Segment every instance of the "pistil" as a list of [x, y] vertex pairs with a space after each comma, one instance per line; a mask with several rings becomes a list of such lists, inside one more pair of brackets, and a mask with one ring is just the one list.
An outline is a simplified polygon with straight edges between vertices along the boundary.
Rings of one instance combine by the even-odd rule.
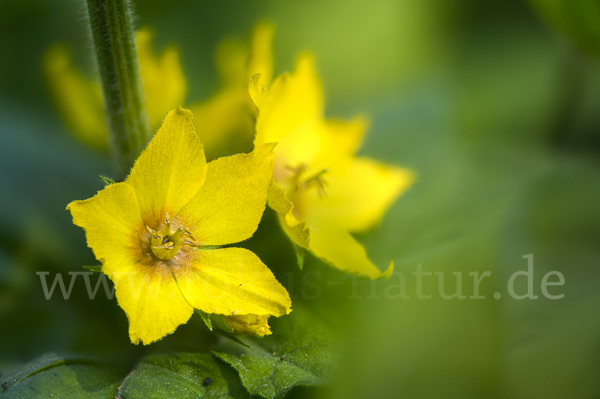
[[194, 246], [199, 246], [189, 232], [182, 227], [173, 230], [171, 222], [167, 215], [165, 226], [160, 230], [156, 231], [151, 228], [146, 226], [151, 235], [150, 246], [153, 254], [159, 259], [166, 260], [172, 259], [179, 251], [183, 245]]

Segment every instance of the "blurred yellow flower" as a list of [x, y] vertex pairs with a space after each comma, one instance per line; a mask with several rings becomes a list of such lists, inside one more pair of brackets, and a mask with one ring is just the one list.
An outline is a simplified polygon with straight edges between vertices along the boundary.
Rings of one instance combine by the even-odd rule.
[[[65, 46], [59, 44], [50, 48], [44, 59], [44, 70], [50, 91], [58, 111], [72, 132], [88, 144], [103, 150], [107, 149], [107, 134], [103, 109], [103, 101], [99, 84], [83, 76], [74, 66], [68, 50]], [[154, 53], [151, 42], [152, 36], [149, 29], [143, 29], [138, 32], [136, 40], [142, 85], [145, 96], [145, 104], [152, 132], [159, 128], [162, 118], [172, 109], [185, 103], [186, 83], [179, 59], [178, 49], [173, 46], [167, 47], [159, 57]]]
[[[367, 123], [362, 117], [349, 122], [324, 119], [323, 92], [309, 55], [302, 55], [293, 76], [283, 75], [277, 78], [269, 91], [273, 69], [272, 45], [273, 27], [263, 22], [254, 29], [249, 45], [233, 40], [224, 41], [217, 50], [217, 65], [221, 80], [220, 91], [205, 102], [190, 106], [197, 118], [203, 122], [200, 138], [205, 146], [207, 158], [251, 150], [256, 123], [256, 144], [281, 141], [276, 150], [274, 177], [277, 184], [270, 187], [269, 204], [279, 215], [282, 226], [295, 244], [309, 250], [322, 259], [340, 269], [374, 278], [381, 276], [381, 272], [369, 261], [364, 249], [349, 233], [367, 230], [377, 224], [386, 210], [413, 181], [411, 171], [381, 164], [368, 158], [354, 156], [360, 147]], [[102, 113], [100, 89], [73, 68], [65, 48], [55, 47], [48, 53], [45, 64], [51, 86], [63, 115], [73, 130], [88, 142], [97, 146], [106, 146], [106, 135]], [[167, 110], [184, 103], [186, 88], [177, 49], [169, 47], [158, 57], [152, 50], [150, 32], [144, 29], [137, 35], [138, 51], [148, 113], [152, 126], [156, 127]], [[260, 73], [260, 81], [253, 79], [250, 86], [252, 101], [248, 95], [248, 79]], [[261, 116], [256, 120], [257, 107]]]
[[184, 105], [187, 88], [185, 77], [181, 66], [178, 47], [168, 46], [159, 57], [152, 48], [152, 34], [148, 28], [139, 30], [136, 38], [137, 50], [143, 89], [145, 98], [145, 105], [148, 115], [150, 126], [153, 131], [157, 130], [166, 114], [172, 109]]
[[190, 107], [196, 116], [206, 122], [203, 126], [201, 138], [207, 149], [207, 158], [212, 158], [233, 153], [251, 151], [255, 130], [256, 109], [248, 94], [248, 82], [253, 75], [261, 73], [266, 83], [273, 73], [273, 60], [271, 48], [273, 35], [273, 27], [266, 23], [260, 23], [254, 28], [249, 45], [232, 39], [223, 41], [217, 49], [217, 67], [221, 82], [221, 88], [217, 93], [205, 102]]
[[187, 322], [195, 308], [209, 314], [218, 314], [253, 326], [245, 329], [269, 333], [266, 317], [283, 315], [291, 312], [291, 302], [288, 293], [256, 255], [245, 249], [220, 246], [246, 240], [254, 233], [263, 214], [272, 177], [273, 143], [266, 143], [248, 154], [240, 154], [206, 163], [203, 146], [196, 134], [190, 111], [179, 108], [170, 112], [146, 150], [140, 156], [125, 182], [110, 184], [91, 199], [73, 202], [66, 208], [72, 212], [74, 223], [86, 231], [88, 245], [102, 264], [102, 271], [115, 282], [117, 300], [128, 316], [130, 340], [134, 343], [151, 343], [174, 331], [179, 325]]
[[393, 262], [384, 274], [368, 259], [365, 248], [356, 241], [350, 233], [364, 231], [376, 225], [387, 209], [413, 182], [413, 173], [408, 170], [380, 163], [368, 158], [355, 156], [362, 143], [367, 124], [362, 117], [349, 122], [324, 119], [324, 105], [322, 89], [310, 55], [304, 54], [299, 58], [294, 74], [280, 75], [268, 89], [259, 76], [253, 77], [250, 83], [250, 94], [258, 109], [255, 144], [257, 148], [268, 142], [280, 142], [275, 150], [273, 183], [269, 193], [269, 206], [277, 212], [282, 226], [292, 241], [338, 269], [372, 278], [390, 275], [393, 269]]
[[[273, 30], [271, 25], [262, 22], [254, 29], [249, 46], [234, 40], [226, 40], [218, 47], [216, 60], [221, 81], [221, 90], [207, 101], [189, 106], [197, 119], [204, 121], [200, 135], [209, 159], [214, 159], [219, 156], [251, 151], [254, 134], [255, 109], [248, 95], [248, 81], [255, 73], [261, 73], [264, 79], [272, 75], [273, 65], [271, 49]], [[71, 130], [86, 143], [101, 149], [107, 149], [107, 135], [99, 85], [83, 76], [74, 66], [67, 48], [62, 45], [55, 45], [47, 53], [44, 60], [44, 70], [49, 87], [59, 112]], [[185, 104], [187, 86], [180, 62], [178, 49], [173, 46], [167, 47], [159, 56], [154, 52], [151, 41], [152, 37], [149, 29], [143, 28], [137, 35], [138, 56], [147, 112], [151, 128], [154, 132], [170, 109]]]
[[105, 151], [107, 147], [107, 135], [104, 116], [101, 91], [99, 86], [82, 75], [73, 65], [68, 49], [63, 45], [54, 45], [46, 54], [44, 60], [44, 72], [57, 109], [71, 131], [87, 144]]

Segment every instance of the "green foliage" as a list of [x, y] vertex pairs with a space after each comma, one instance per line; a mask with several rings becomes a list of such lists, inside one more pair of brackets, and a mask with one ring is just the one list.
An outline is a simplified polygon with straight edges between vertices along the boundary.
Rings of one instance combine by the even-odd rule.
[[1, 380], [0, 398], [27, 398], [33, 391], [37, 397], [124, 399], [150, 398], [246, 398], [256, 394], [269, 398], [281, 397], [295, 386], [316, 386], [325, 383], [335, 364], [332, 338], [326, 327], [313, 316], [300, 308], [292, 314], [273, 323], [276, 333], [271, 337], [254, 340], [251, 347], [234, 336], [229, 336], [236, 341], [229, 341], [213, 355], [206, 353], [179, 353], [149, 356], [142, 361], [124, 379], [109, 368], [87, 358], [60, 356], [50, 354], [40, 358]]
[[549, 22], [556, 28], [568, 36], [585, 50], [596, 55], [600, 55], [600, 2], [591, 0], [529, 0], [533, 5], [545, 19]]
[[69, 398], [127, 399], [146, 398], [245, 398], [249, 396], [239, 381], [235, 371], [218, 361], [211, 354], [179, 354], [151, 356], [145, 359], [124, 379], [109, 369], [85, 358], [65, 357], [50, 354], [37, 359], [22, 369], [2, 380], [0, 398], [11, 398], [50, 397]]
[[94, 272], [98, 273], [102, 273], [102, 265], [98, 265], [88, 266], [84, 265], [83, 268], [83, 269]]
[[130, 373], [119, 388], [116, 397], [120, 399], [155, 398], [248, 398], [249, 396], [240, 382], [234, 370], [217, 360], [209, 354], [202, 354], [180, 353], [180, 354], [152, 356], [141, 362], [132, 373]]
[[[236, 336], [232, 334], [233, 329], [228, 326], [224, 321], [222, 316], [215, 314], [210, 315], [196, 308], [196, 313], [198, 313], [202, 319], [204, 323], [209, 330], [214, 332], [227, 338], [232, 340], [237, 343], [243, 346], [250, 347]], [[213, 324], [217, 328], [215, 329], [213, 328]]]
[[292, 314], [272, 322], [275, 331], [286, 331], [287, 335], [277, 334], [264, 338], [252, 344], [251, 348], [230, 347], [230, 352], [214, 351], [213, 353], [238, 371], [243, 384], [252, 395], [259, 395], [265, 398], [280, 398], [295, 386], [319, 386], [327, 380], [336, 364], [333, 339], [327, 327], [319, 322], [315, 317], [297, 305]]
[[115, 180], [108, 177], [107, 176], [99, 175], [100, 180], [107, 186], [111, 184], [117, 183], [116, 182]]
[[15, 399], [36, 397], [41, 398], [55, 398], [74, 399], [101, 398], [112, 399], [117, 390], [120, 379], [114, 372], [88, 359], [79, 357], [60, 356], [53, 354], [49, 354], [33, 361], [21, 369], [1, 380], [0, 395], [1, 399]]
[[210, 331], [213, 331], [212, 323], [210, 317], [210, 315], [198, 309], [196, 309], [196, 313], [199, 314], [206, 326]]
[[301, 247], [299, 246], [294, 243], [292, 243], [292, 244], [294, 248], [299, 268], [303, 270], [305, 258], [305, 250]]

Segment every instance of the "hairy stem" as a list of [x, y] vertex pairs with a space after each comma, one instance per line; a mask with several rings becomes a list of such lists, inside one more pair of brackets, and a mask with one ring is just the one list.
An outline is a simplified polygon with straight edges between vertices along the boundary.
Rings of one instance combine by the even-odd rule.
[[145, 146], [150, 137], [147, 114], [144, 105], [132, 23], [132, 15], [129, 7], [128, 0], [87, 0], [87, 6], [94, 47], [103, 89], [106, 116], [109, 133], [108, 142], [109, 152], [120, 176], [125, 178], [136, 159]]

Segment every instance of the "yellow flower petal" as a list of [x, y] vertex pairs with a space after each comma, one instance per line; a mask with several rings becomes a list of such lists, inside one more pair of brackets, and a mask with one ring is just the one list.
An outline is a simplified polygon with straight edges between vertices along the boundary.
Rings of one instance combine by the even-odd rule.
[[[59, 112], [69, 127], [71, 131], [87, 143], [99, 149], [106, 150], [107, 146], [107, 135], [101, 90], [97, 83], [85, 78], [73, 65], [67, 49], [61, 45], [56, 45], [49, 49], [44, 59], [44, 72]], [[152, 47], [151, 41], [152, 35], [148, 29], [142, 29], [138, 34], [136, 39], [141, 78], [145, 97], [145, 104], [152, 129], [158, 128], [163, 117], [169, 110], [185, 103], [186, 83], [181, 66], [178, 49], [173, 46], [167, 47], [160, 56], [156, 55]]]
[[291, 312], [291, 301], [286, 290], [275, 278], [271, 272], [254, 253], [242, 248], [225, 248], [212, 250], [196, 250], [190, 257], [187, 268], [179, 268], [173, 271], [179, 286], [184, 296], [193, 307], [208, 313], [216, 313], [228, 316], [234, 315], [280, 316]]
[[355, 155], [362, 145], [368, 124], [366, 118], [362, 117], [356, 117], [351, 121], [347, 122], [339, 120], [329, 120], [325, 121], [326, 127], [323, 131], [324, 133], [322, 139], [323, 154], [333, 155], [338, 154], [349, 156]]
[[[257, 134], [256, 143], [279, 141], [285, 136], [307, 121], [323, 116], [323, 96], [321, 84], [316, 73], [312, 56], [305, 53], [298, 58], [294, 72], [290, 75], [284, 74], [277, 77], [271, 88], [269, 101], [262, 104], [257, 122]], [[261, 74], [261, 83], [263, 78]]]
[[368, 258], [364, 247], [359, 243], [345, 230], [330, 223], [322, 223], [309, 224], [310, 230], [310, 250], [317, 256], [337, 269], [373, 279], [384, 277], [389, 278], [393, 271], [393, 262], [383, 274]]
[[249, 154], [240, 154], [229, 157], [220, 158], [209, 163], [205, 182], [202, 188], [198, 193], [181, 211], [175, 218], [177, 223], [187, 228], [201, 245], [224, 245], [238, 242], [248, 239], [254, 232], [258, 226], [265, 208], [268, 190], [272, 177], [272, 164], [274, 143], [269, 143], [258, 147]]
[[107, 150], [107, 136], [102, 105], [102, 96], [98, 85], [83, 76], [73, 65], [68, 51], [63, 45], [56, 45], [49, 49], [44, 58], [44, 72], [52, 95], [59, 112], [71, 131], [88, 144], [102, 150]]
[[220, 42], [217, 48], [216, 55], [216, 65], [221, 81], [221, 85], [227, 89], [232, 88], [239, 90], [241, 85], [247, 83], [248, 52], [248, 48], [243, 43], [236, 39], [227, 39]]
[[222, 82], [223, 89], [208, 100], [191, 106], [193, 112], [197, 119], [202, 121], [202, 127], [199, 131], [199, 136], [205, 147], [208, 159], [215, 159], [219, 157], [241, 152], [249, 152], [253, 149], [252, 141], [254, 137], [255, 128], [256, 110], [248, 96], [248, 81], [255, 74], [260, 72], [263, 76], [263, 80], [270, 78], [273, 72], [273, 63], [271, 49], [273, 27], [265, 22], [255, 27], [249, 47], [236, 40], [226, 40], [219, 45], [217, 52], [217, 65]]
[[272, 334], [268, 322], [268, 316], [246, 315], [240, 316], [223, 316], [223, 318], [228, 327], [234, 329], [233, 334], [248, 335], [252, 335], [260, 337]]
[[207, 158], [211, 160], [219, 157], [241, 152], [248, 152], [252, 150], [252, 138], [255, 123], [254, 110], [249, 100], [247, 92], [237, 89], [230, 89], [219, 93], [207, 101], [190, 107], [197, 121], [201, 121], [202, 126], [198, 133], [207, 153]]
[[271, 24], [263, 22], [258, 24], [254, 29], [251, 36], [249, 45], [241, 42], [241, 41], [234, 39], [225, 40], [220, 43], [217, 49], [216, 58], [216, 62], [220, 77], [226, 89], [234, 89], [242, 92], [246, 92], [249, 78], [258, 73], [263, 74], [265, 79], [264, 83], [267, 84], [273, 73], [273, 58], [271, 50], [274, 29]]
[[341, 170], [333, 168], [323, 176], [327, 184], [324, 196], [320, 196], [316, 190], [307, 190], [303, 196], [302, 201], [304, 216], [310, 225], [316, 220], [326, 221], [347, 230], [358, 232], [371, 228], [379, 223], [385, 212], [389, 207], [414, 181], [414, 176], [411, 171], [392, 166], [388, 166], [373, 160], [361, 157], [352, 159], [349, 163], [349, 167]]
[[103, 263], [103, 272], [110, 276], [114, 271], [137, 262], [143, 257], [140, 234], [145, 230], [140, 214], [135, 194], [133, 188], [125, 183], [116, 183], [108, 186], [91, 199], [71, 202], [67, 207], [73, 217], [74, 224], [85, 229], [88, 245], [93, 251], [97, 259]]
[[[255, 145], [259, 145], [266, 142], [280, 142], [276, 150], [276, 169], [288, 166], [296, 166], [300, 163], [308, 163], [315, 159], [320, 150], [320, 121], [323, 111], [322, 89], [314, 68], [311, 55], [305, 54], [298, 59], [295, 71], [292, 75], [279, 75], [269, 91], [262, 88], [262, 80], [252, 79], [250, 91], [253, 100], [259, 109], [259, 115], [257, 119]], [[286, 160], [281, 165], [277, 165], [278, 159]]]
[[132, 343], [137, 344], [141, 341], [144, 344], [150, 344], [168, 334], [173, 333], [178, 326], [187, 322], [193, 313], [193, 308], [184, 298], [177, 284], [169, 266], [158, 262], [154, 265], [149, 266], [140, 264], [122, 268], [118, 271], [113, 273], [111, 277], [115, 283], [116, 295], [119, 304], [126, 313], [129, 321], [129, 334]]
[[298, 245], [306, 249], [309, 249], [309, 230], [304, 222], [299, 222], [292, 212], [293, 210], [293, 204], [287, 197], [286, 190], [279, 186], [273, 181], [269, 189], [268, 200], [269, 207], [277, 213], [279, 218], [280, 224], [290, 239]]
[[380, 164], [371, 160], [354, 158], [362, 143], [367, 124], [363, 117], [349, 122], [325, 120], [323, 116], [323, 94], [311, 57], [305, 54], [299, 58], [295, 71], [290, 75], [285, 74], [277, 77], [269, 90], [259, 75], [253, 76], [249, 86], [250, 97], [258, 109], [255, 145], [268, 141], [278, 141], [274, 163], [274, 182], [269, 194], [269, 206], [276, 211], [283, 229], [294, 243], [309, 249], [316, 255], [339, 269], [373, 278], [390, 275], [392, 266], [383, 274], [368, 260], [364, 249], [348, 232], [368, 229], [378, 222], [389, 206], [412, 183], [412, 175], [408, 171]]
[[260, 73], [263, 78], [263, 84], [269, 84], [273, 74], [273, 64], [272, 43], [274, 31], [274, 27], [268, 23], [264, 22], [259, 24], [254, 28], [251, 40], [251, 50], [249, 54], [248, 64], [245, 79], [243, 83], [245, 87], [249, 78]]
[[172, 110], [168, 114], [155, 137], [137, 160], [126, 182], [134, 187], [143, 219], [147, 226], [156, 229], [161, 225], [167, 214], [172, 218], [188, 202], [193, 198], [203, 184], [207, 168], [202, 144], [196, 135], [191, 112], [182, 108]]
[[102, 271], [115, 282], [116, 294], [119, 304], [125, 311], [129, 320], [130, 340], [136, 344], [140, 341], [146, 345], [174, 331], [177, 326], [188, 321], [194, 309], [186, 302], [178, 288], [170, 270], [166, 265], [159, 262], [148, 263], [148, 254], [144, 249], [143, 238], [148, 234], [142, 221], [133, 188], [126, 183], [116, 183], [108, 186], [94, 197], [84, 201], [75, 201], [69, 204], [67, 208], [72, 213], [75, 224], [84, 228], [89, 246], [93, 249], [95, 255], [103, 264]]
[[165, 114], [170, 110], [184, 104], [187, 87], [179, 58], [179, 50], [174, 46], [167, 47], [160, 56], [155, 55], [152, 45], [152, 35], [149, 29], [141, 29], [136, 36], [137, 51], [143, 87], [145, 95], [145, 103], [151, 127], [155, 129], [159, 126]]
[[339, 120], [324, 120], [319, 123], [320, 128], [315, 130], [319, 135], [319, 140], [318, 144], [320, 148], [319, 154], [309, 163], [311, 171], [328, 170], [324, 176], [325, 181], [334, 171], [344, 171], [349, 168], [356, 154], [362, 145], [368, 124], [366, 118], [362, 117], [357, 117], [348, 122]]

